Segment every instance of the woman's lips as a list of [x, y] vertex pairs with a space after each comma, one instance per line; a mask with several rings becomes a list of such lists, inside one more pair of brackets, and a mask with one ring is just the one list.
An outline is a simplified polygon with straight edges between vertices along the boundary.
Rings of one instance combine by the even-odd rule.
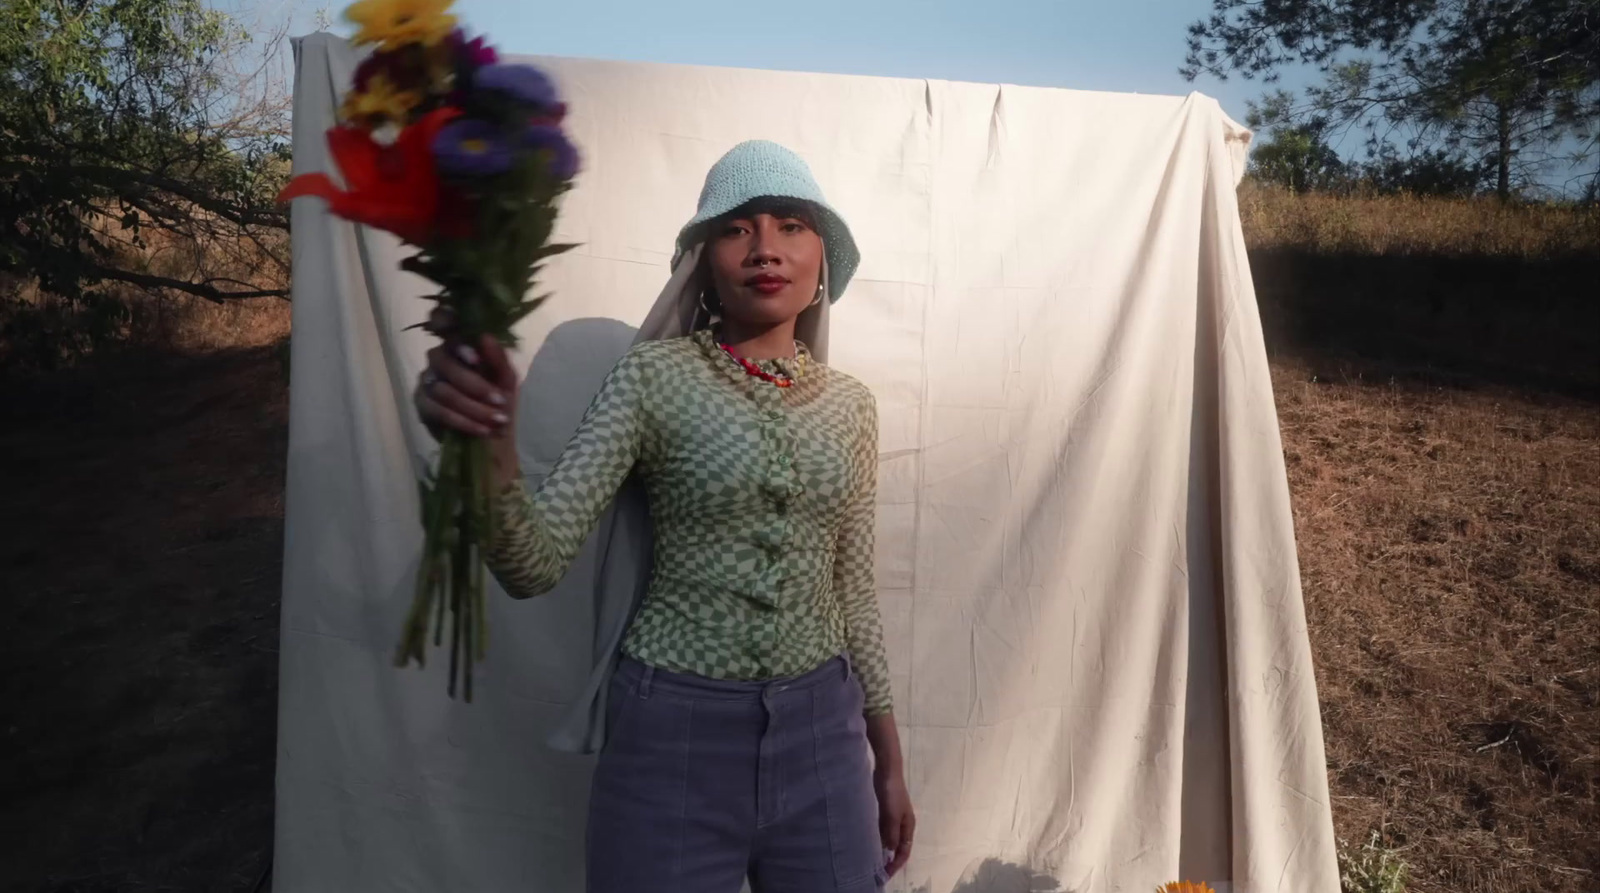
[[745, 279], [745, 285], [765, 295], [772, 295], [781, 291], [789, 285], [789, 279], [773, 274], [759, 274]]

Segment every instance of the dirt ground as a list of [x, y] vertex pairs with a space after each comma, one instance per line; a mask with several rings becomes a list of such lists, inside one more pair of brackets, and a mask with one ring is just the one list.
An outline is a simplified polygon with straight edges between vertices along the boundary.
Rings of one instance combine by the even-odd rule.
[[5, 688], [0, 786], [0, 890], [33, 893], [121, 893], [125, 891], [250, 891], [268, 863], [271, 848], [278, 625], [287, 393], [275, 350], [259, 348], [181, 360], [132, 357], [53, 378], [47, 387], [12, 387], [0, 396], [0, 530], [0, 584], [7, 612], [0, 670]]
[[[5, 688], [0, 817], [0, 892], [251, 891], [268, 863], [271, 843], [278, 594], [286, 424], [286, 383], [277, 350], [251, 347], [185, 358], [128, 356], [26, 386], [13, 382], [0, 389], [0, 526], [0, 586], [8, 613], [0, 673]], [[1584, 397], [1382, 373], [1369, 361], [1310, 360], [1299, 356], [1274, 359], [1340, 836], [1357, 845], [1375, 830], [1413, 866], [1412, 890], [1424, 893], [1576, 893], [1600, 889], [1600, 405]]]
[[1341, 364], [1283, 363], [1274, 372], [1327, 745], [1336, 825], [1341, 837], [1361, 845], [1374, 830], [1412, 866], [1412, 890], [1438, 893], [1590, 893], [1600, 889], [1600, 406], [1575, 401], [1360, 378]]

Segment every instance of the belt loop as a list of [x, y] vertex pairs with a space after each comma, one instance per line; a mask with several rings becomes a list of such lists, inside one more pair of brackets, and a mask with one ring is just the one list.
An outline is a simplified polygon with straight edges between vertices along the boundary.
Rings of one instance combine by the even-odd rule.
[[655, 667], [651, 665], [644, 666], [639, 686], [638, 694], [641, 699], [648, 699], [651, 695], [651, 690], [653, 679], [655, 672]]

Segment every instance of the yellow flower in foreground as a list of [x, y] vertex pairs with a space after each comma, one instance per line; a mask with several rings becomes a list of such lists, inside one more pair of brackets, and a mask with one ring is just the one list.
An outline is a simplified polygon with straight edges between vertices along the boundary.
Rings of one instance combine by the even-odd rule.
[[378, 43], [385, 50], [393, 50], [409, 44], [433, 45], [443, 38], [455, 27], [456, 18], [446, 12], [454, 0], [358, 0], [345, 10], [344, 17], [359, 26], [359, 30], [352, 40], [353, 45]]
[[399, 90], [382, 74], [375, 74], [368, 80], [365, 91], [348, 93], [340, 110], [340, 117], [346, 121], [365, 122], [376, 120], [404, 123], [409, 115], [424, 99], [419, 91]]
[[1210, 887], [1202, 883], [1183, 881], [1181, 882], [1171, 882], [1158, 888], [1158, 893], [1215, 893]]

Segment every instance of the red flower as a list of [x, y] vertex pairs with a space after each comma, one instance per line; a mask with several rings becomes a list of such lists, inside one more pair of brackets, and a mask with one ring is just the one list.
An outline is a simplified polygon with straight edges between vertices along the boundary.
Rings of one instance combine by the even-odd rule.
[[281, 203], [306, 195], [323, 198], [336, 216], [394, 233], [407, 242], [421, 246], [429, 239], [437, 226], [440, 203], [440, 186], [431, 147], [438, 130], [461, 113], [459, 109], [446, 107], [433, 111], [404, 129], [391, 146], [380, 145], [363, 129], [336, 126], [328, 131], [329, 146], [334, 159], [350, 189], [341, 191], [326, 174], [316, 173], [295, 177], [277, 197]]

